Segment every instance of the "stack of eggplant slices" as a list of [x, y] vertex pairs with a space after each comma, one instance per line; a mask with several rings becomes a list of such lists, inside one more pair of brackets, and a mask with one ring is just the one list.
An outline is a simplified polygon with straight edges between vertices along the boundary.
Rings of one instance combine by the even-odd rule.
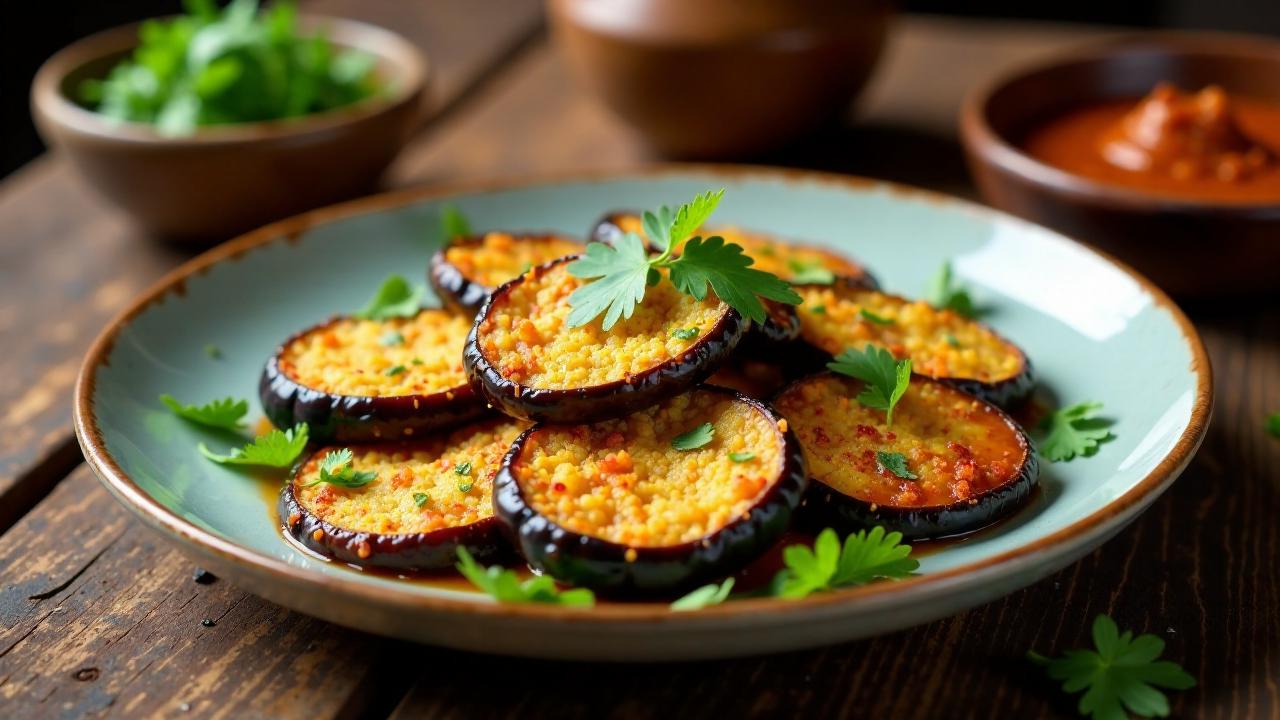
[[282, 491], [279, 508], [284, 531], [307, 549], [348, 564], [406, 574], [453, 568], [457, 561], [510, 565], [618, 599], [668, 597], [739, 573], [788, 537], [830, 528], [841, 536], [879, 526], [910, 541], [955, 536], [989, 525], [1027, 501], [1037, 481], [1038, 464], [1027, 434], [1002, 409], [1024, 402], [1034, 385], [1030, 362], [1017, 346], [955, 308], [886, 294], [863, 264], [842, 254], [708, 221], [724, 190], [702, 194], [676, 209], [609, 213], [591, 229], [588, 242], [551, 233], [473, 232], [456, 210], [445, 217], [450, 239], [431, 259], [427, 274], [444, 307], [421, 309], [420, 294], [406, 302], [389, 282], [365, 312], [333, 319], [289, 338], [267, 364], [259, 390], [268, 419], [280, 429], [306, 422], [315, 451], [304, 454]]

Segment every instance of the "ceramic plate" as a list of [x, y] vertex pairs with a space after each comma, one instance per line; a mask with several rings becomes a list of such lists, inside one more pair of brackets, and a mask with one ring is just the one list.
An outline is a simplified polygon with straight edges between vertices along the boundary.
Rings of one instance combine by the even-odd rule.
[[[635, 173], [415, 191], [366, 199], [284, 221], [214, 249], [163, 279], [106, 329], [85, 360], [77, 389], [76, 430], [90, 464], [117, 499], [213, 572], [274, 602], [345, 625], [403, 638], [478, 651], [531, 656], [625, 660], [697, 658], [761, 653], [840, 642], [933, 620], [1015, 591], [1074, 561], [1112, 536], [1145, 509], [1182, 472], [1204, 435], [1211, 405], [1211, 373], [1200, 339], [1176, 306], [1145, 280], [1095, 252], [1050, 231], [974, 205], [914, 190], [839, 176], [757, 169], [678, 166]], [[590, 609], [498, 604], [459, 585], [436, 586], [365, 573], [304, 555], [283, 541], [273, 512], [276, 485], [202, 460], [194, 448], [204, 435], [167, 412], [156, 400], [165, 391], [195, 401], [230, 395], [254, 399], [262, 365], [283, 338], [303, 327], [361, 306], [385, 276], [395, 271], [423, 279], [442, 202], [455, 203], [480, 228], [550, 229], [580, 235], [607, 209], [675, 204], [706, 188], [728, 188], [715, 220], [845, 250], [868, 263], [889, 291], [918, 296], [945, 258], [989, 310], [989, 324], [1024, 347], [1039, 371], [1042, 392], [1065, 403], [1101, 399], [1114, 422], [1115, 439], [1090, 458], [1044, 466], [1040, 489], [1029, 507], [998, 526], [923, 556], [919, 577], [790, 601], [758, 599], [733, 602], [694, 613], [672, 613], [662, 604], [602, 604]], [[220, 359], [205, 354], [211, 344], [221, 349]]]

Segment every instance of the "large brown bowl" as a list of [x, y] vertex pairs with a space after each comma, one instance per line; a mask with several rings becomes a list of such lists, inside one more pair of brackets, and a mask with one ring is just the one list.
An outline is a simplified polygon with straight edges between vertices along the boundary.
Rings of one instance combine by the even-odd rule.
[[1092, 180], [1046, 165], [1025, 153], [1019, 146], [1028, 131], [1041, 122], [1077, 107], [1103, 101], [1144, 96], [1161, 80], [1192, 90], [1216, 83], [1232, 93], [1280, 102], [1280, 42], [1261, 38], [1210, 33], [1162, 33], [1121, 38], [1073, 51], [1045, 63], [1012, 72], [970, 93], [961, 114], [961, 133], [971, 171], [989, 204], [1096, 245], [1135, 267], [1169, 292], [1185, 298], [1261, 293], [1280, 289], [1280, 203], [1230, 203], [1169, 198]]
[[546, 0], [552, 33], [577, 77], [602, 98], [622, 121], [636, 129], [655, 150], [672, 157], [735, 159], [779, 145], [840, 116], [867, 81], [882, 51], [893, 0], [554, 0]]
[[113, 121], [79, 104], [74, 98], [83, 79], [102, 77], [137, 45], [138, 25], [121, 27], [83, 38], [55, 54], [38, 71], [31, 92], [32, 114], [46, 143], [64, 153], [99, 192], [126, 211], [144, 230], [167, 239], [202, 242], [221, 240], [270, 221], [368, 192], [421, 120], [429, 65], [412, 43], [386, 30], [355, 21], [311, 16], [299, 20], [304, 28], [325, 28], [336, 46], [368, 53], [377, 59], [376, 71], [387, 92], [349, 106], [296, 119], [203, 127], [190, 136], [165, 136], [146, 124]]

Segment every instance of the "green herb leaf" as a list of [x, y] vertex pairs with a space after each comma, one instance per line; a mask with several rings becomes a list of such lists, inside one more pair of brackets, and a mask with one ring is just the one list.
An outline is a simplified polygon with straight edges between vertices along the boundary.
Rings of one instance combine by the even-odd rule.
[[671, 336], [683, 340], [689, 340], [698, 336], [700, 328], [694, 327], [688, 328], [678, 328], [671, 331]]
[[221, 349], [217, 346], [213, 344], [206, 344], [204, 347], [204, 351], [207, 356], [212, 359], [221, 359], [223, 356]]
[[403, 365], [396, 365], [391, 367], [384, 371], [384, 374], [389, 377], [394, 377], [407, 371], [407, 368]]
[[894, 319], [882, 317], [865, 308], [861, 308], [859, 312], [861, 317], [873, 323], [881, 325], [890, 325], [895, 323]]
[[645, 212], [642, 216], [642, 226], [652, 246], [661, 251], [666, 251], [698, 230], [714, 212], [724, 193], [724, 188], [717, 191], [706, 191], [673, 211], [668, 206], [662, 206], [655, 212]]
[[939, 309], [949, 309], [962, 316], [972, 318], [978, 314], [968, 290], [954, 281], [951, 263], [945, 261], [931, 281], [926, 293], [926, 298], [930, 304]]
[[960, 344], [959, 340], [951, 333], [945, 333], [944, 338], [948, 345], [954, 348], [959, 348]]
[[910, 358], [898, 362], [887, 350], [868, 344], [862, 352], [848, 348], [827, 365], [828, 369], [863, 381], [866, 385], [856, 398], [863, 406], [886, 411], [886, 425], [892, 425], [892, 411], [909, 386], [912, 364]]
[[803, 299], [792, 290], [790, 285], [776, 276], [750, 267], [754, 262], [739, 245], [725, 242], [723, 238], [716, 236], [705, 240], [695, 236], [682, 247], [682, 254], [669, 265], [671, 282], [681, 291], [699, 300], [706, 298], [708, 284], [720, 299], [754, 322], [761, 323], [766, 320], [766, 313], [760, 297], [791, 305], [799, 304]]
[[587, 607], [594, 605], [594, 595], [590, 590], [582, 588], [561, 591], [550, 576], [538, 576], [521, 581], [514, 571], [498, 566], [482, 567], [463, 546], [457, 549], [458, 561], [456, 569], [476, 587], [501, 603], [535, 603]]
[[471, 236], [473, 232], [470, 223], [464, 214], [459, 211], [457, 207], [451, 204], [445, 204], [440, 211], [440, 220], [443, 237], [447, 241], [451, 241], [457, 238]]
[[386, 347], [390, 347], [400, 345], [405, 342], [405, 338], [400, 332], [393, 330], [389, 330], [379, 338], [379, 344]]
[[353, 452], [348, 448], [327, 452], [320, 464], [320, 470], [318, 478], [304, 486], [309, 486], [324, 483], [351, 489], [360, 488], [368, 484], [377, 477], [377, 473], [370, 471], [357, 471], [350, 465], [353, 460]]
[[919, 566], [918, 561], [910, 557], [912, 546], [900, 544], [903, 536], [899, 532], [887, 533], [881, 525], [868, 531], [864, 530], [846, 537], [842, 547], [834, 530], [827, 528], [818, 535], [812, 549], [803, 545], [792, 545], [785, 548], [783, 554], [785, 569], [780, 571], [773, 584], [775, 594], [783, 598], [798, 599], [818, 591], [824, 591], [864, 584], [877, 579], [902, 579], [912, 574]]
[[676, 600], [670, 604], [670, 609], [678, 612], [698, 610], [724, 602], [729, 596], [735, 581], [733, 577], [729, 577], [719, 584], [709, 584], [696, 589]]
[[359, 311], [354, 314], [358, 318], [374, 320], [384, 320], [397, 317], [411, 317], [417, 314], [421, 308], [425, 289], [421, 286], [412, 286], [402, 275], [392, 274], [386, 278], [372, 299]]
[[1266, 421], [1266, 430], [1273, 436], [1280, 437], [1280, 412], [1269, 415]]
[[203, 442], [198, 445], [199, 452], [208, 459], [221, 464], [266, 466], [280, 468], [289, 467], [303, 451], [307, 443], [309, 434], [308, 426], [304, 423], [299, 423], [292, 428], [284, 431], [277, 429], [265, 435], [256, 438], [250, 443], [241, 448], [232, 449], [227, 455], [212, 452]]
[[820, 262], [816, 261], [804, 261], [792, 259], [786, 263], [793, 274], [789, 281], [794, 285], [815, 284], [829, 285], [835, 282], [835, 274]]
[[589, 243], [582, 257], [568, 264], [568, 272], [575, 277], [597, 279], [578, 288], [570, 295], [569, 302], [572, 308], [566, 322], [571, 328], [585, 325], [604, 312], [602, 327], [607, 332], [620, 318], [631, 318], [635, 305], [643, 299], [651, 266], [640, 238], [633, 233], [626, 233], [612, 246], [600, 243]]
[[429, 495], [420, 492], [418, 493], [413, 493], [412, 497], [415, 505], [420, 508], [424, 506], [429, 500]]
[[474, 480], [468, 479], [459, 482], [457, 487], [460, 492], [465, 494], [471, 491], [474, 485]]
[[1040, 445], [1040, 454], [1052, 462], [1067, 461], [1079, 456], [1088, 457], [1096, 453], [1099, 445], [1112, 437], [1109, 427], [1113, 424], [1111, 420], [1098, 416], [1098, 411], [1103, 407], [1101, 402], [1083, 402], [1053, 412], [1041, 422], [1041, 428], [1046, 434]]
[[814, 314], [826, 314], [826, 309], [825, 305], [819, 304], [820, 305], [815, 305], [810, 308], [810, 312]]
[[704, 446], [711, 442], [714, 435], [714, 426], [708, 422], [701, 425], [689, 431], [676, 436], [672, 441], [672, 445], [673, 449], [684, 451], [696, 449]]
[[1077, 707], [1080, 716], [1087, 715], [1096, 720], [1122, 720], [1127, 717], [1126, 711], [1140, 717], [1168, 717], [1170, 710], [1167, 696], [1157, 688], [1183, 690], [1196, 686], [1195, 679], [1174, 662], [1158, 660], [1165, 648], [1165, 642], [1156, 635], [1146, 634], [1135, 637], [1131, 631], [1120, 632], [1114, 620], [1105, 615], [1099, 615], [1092, 625], [1092, 636], [1096, 650], [1072, 650], [1057, 658], [1047, 658], [1033, 652], [1028, 653], [1029, 660], [1045, 667], [1050, 678], [1061, 681], [1064, 692], [1074, 693], [1084, 690]]
[[236, 400], [230, 397], [214, 400], [202, 406], [184, 405], [168, 394], [162, 394], [159, 399], [174, 413], [187, 420], [209, 427], [230, 430], [238, 430], [245, 424], [241, 421], [248, 412], [248, 402], [244, 400]]
[[742, 452], [731, 452], [728, 457], [732, 462], [737, 463], [746, 462], [755, 458], [756, 454], [750, 451], [744, 451]]
[[907, 458], [901, 453], [880, 451], [876, 451], [876, 456], [878, 464], [883, 468], [900, 478], [913, 480], [918, 479], [917, 475], [911, 472], [907, 465]]
[[472, 465], [469, 461], [465, 461], [455, 466], [454, 469], [455, 474], [461, 476], [466, 476], [470, 474], [472, 469]]

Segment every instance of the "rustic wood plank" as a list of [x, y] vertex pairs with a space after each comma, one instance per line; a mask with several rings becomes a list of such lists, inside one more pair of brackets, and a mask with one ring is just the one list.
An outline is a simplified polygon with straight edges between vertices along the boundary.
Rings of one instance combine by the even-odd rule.
[[0, 701], [7, 717], [89, 717], [111, 713], [125, 717], [194, 713], [195, 717], [313, 718], [362, 713], [401, 696], [402, 673], [386, 660], [394, 656], [398, 643], [339, 628], [289, 611], [248, 594], [219, 579], [206, 585], [193, 581], [193, 564], [113, 500], [86, 468], [82, 467], [6, 534], [0, 558]]
[[[106, 321], [134, 295], [190, 253], [162, 245], [137, 233], [122, 215], [98, 199], [61, 158], [45, 156], [0, 183], [0, 227], [5, 229], [0, 246], [0, 344], [8, 350], [0, 360], [0, 531], [9, 526], [73, 467], [78, 455], [70, 435], [70, 393], [84, 350]], [[541, 31], [541, 13], [538, 0], [490, 0], [482, 4], [461, 0], [434, 0], [428, 4], [383, 0], [356, 3], [349, 0], [318, 0], [309, 7], [317, 11], [356, 17], [397, 29], [422, 45], [433, 63], [436, 110], [446, 111]]]

